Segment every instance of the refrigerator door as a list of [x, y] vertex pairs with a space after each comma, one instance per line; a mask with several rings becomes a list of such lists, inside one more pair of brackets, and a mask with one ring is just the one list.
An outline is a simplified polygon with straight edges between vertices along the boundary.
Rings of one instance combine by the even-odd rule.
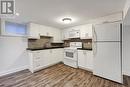
[[103, 24], [95, 25], [93, 32], [94, 36], [93, 34], [94, 38], [93, 37], [94, 41], [120, 41], [120, 31], [121, 31], [120, 27], [120, 23], [105, 23], [107, 24]]
[[103, 42], [105, 43], [101, 42], [97, 42], [97, 43], [95, 42], [97, 50], [94, 56], [94, 73], [93, 71], [94, 75], [95, 75], [108, 79], [114, 81], [121, 83], [122, 83], [122, 79], [121, 66], [121, 55], [120, 51], [121, 53], [120, 49], [121, 51], [120, 47], [120, 43], [118, 42]]

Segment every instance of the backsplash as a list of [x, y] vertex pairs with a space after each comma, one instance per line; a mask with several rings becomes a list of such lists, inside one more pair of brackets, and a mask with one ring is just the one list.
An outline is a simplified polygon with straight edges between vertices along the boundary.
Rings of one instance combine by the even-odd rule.
[[37, 48], [42, 48], [55, 47], [69, 47], [70, 46], [70, 42], [82, 42], [83, 48], [88, 49], [92, 49], [92, 39], [87, 39], [81, 40], [80, 38], [76, 38], [63, 41], [65, 42], [63, 43], [52, 43], [53, 39], [53, 37], [47, 37], [44, 36], [40, 37], [40, 39], [28, 39], [28, 48], [34, 49]]
[[28, 48], [33, 48], [31, 49], [36, 48], [40, 48], [47, 47], [51, 46], [52, 38], [53, 37], [40, 37], [40, 39], [28, 39]]
[[86, 40], [82, 40], [83, 46], [82, 47], [86, 49], [92, 49], [92, 39], [88, 39]]
[[88, 49], [92, 49], [92, 39], [84, 39], [76, 38], [72, 38], [74, 39], [65, 40], [64, 42], [64, 46], [70, 46], [70, 42], [82, 42], [83, 48]]

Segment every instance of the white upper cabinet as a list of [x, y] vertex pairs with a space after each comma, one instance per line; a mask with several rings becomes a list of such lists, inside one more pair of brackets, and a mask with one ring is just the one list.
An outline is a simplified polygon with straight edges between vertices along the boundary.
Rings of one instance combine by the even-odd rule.
[[40, 35], [39, 31], [40, 33], [39, 28], [40, 28], [38, 24], [33, 23], [29, 23], [28, 25], [29, 33], [28, 31], [29, 37], [30, 38], [40, 39]]
[[62, 29], [62, 40], [68, 40], [69, 38], [69, 30], [68, 29], [64, 29], [63, 31]]
[[33, 38], [40, 39], [40, 36], [52, 36], [52, 34], [53, 32], [51, 28], [43, 25], [32, 23], [30, 23], [29, 26], [29, 38]]
[[53, 33], [53, 29], [50, 27], [42, 25], [39, 25], [40, 28], [39, 29], [40, 32], [39, 32], [41, 36], [54, 36], [52, 35]]
[[46, 26], [38, 24], [33, 23], [29, 23], [28, 27], [29, 29], [29, 38], [33, 38], [40, 39], [40, 36], [46, 36], [53, 37], [53, 42], [62, 42], [61, 38], [62, 34], [61, 36], [61, 30], [56, 28]]
[[61, 32], [61, 30], [56, 29], [54, 30], [52, 36], [53, 34], [53, 42], [56, 43], [62, 43], [63, 42], [61, 38], [62, 38], [61, 35], [62, 37]]
[[62, 43], [62, 38], [61, 29], [53, 28], [51, 28], [50, 33], [53, 37], [53, 42], [56, 43]]
[[93, 27], [92, 24], [87, 24], [85, 25], [81, 25], [80, 28], [80, 38], [83, 39], [92, 39], [92, 31]]

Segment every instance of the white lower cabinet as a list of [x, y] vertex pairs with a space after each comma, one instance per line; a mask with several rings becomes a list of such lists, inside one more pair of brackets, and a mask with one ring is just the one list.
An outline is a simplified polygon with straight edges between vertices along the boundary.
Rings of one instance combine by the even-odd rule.
[[89, 71], [93, 71], [93, 52], [88, 50], [78, 50], [78, 64], [79, 68], [81, 68], [85, 69]]
[[37, 69], [42, 68], [42, 64], [43, 64], [42, 60], [36, 60], [38, 61], [33, 61], [33, 65], [34, 69]]
[[51, 56], [52, 60], [52, 63], [57, 63], [57, 61], [63, 61], [63, 58], [64, 54], [63, 56], [64, 51], [63, 48], [61, 49], [53, 49], [52, 52], [52, 56], [51, 54], [52, 58]]
[[27, 52], [29, 53], [30, 64], [29, 69], [32, 73], [39, 70], [50, 66], [60, 62], [63, 61], [63, 48], [59, 48], [57, 49], [51, 49], [41, 50], [35, 51], [31, 51]]

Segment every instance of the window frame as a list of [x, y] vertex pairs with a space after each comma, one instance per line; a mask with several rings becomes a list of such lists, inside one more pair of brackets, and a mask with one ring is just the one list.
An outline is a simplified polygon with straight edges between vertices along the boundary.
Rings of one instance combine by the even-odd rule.
[[5, 26], [6, 26], [6, 22], [8, 22], [16, 24], [21, 24], [23, 23], [18, 23], [10, 21], [2, 20], [1, 21], [1, 28], [0, 26], [1, 30], [0, 28], [1, 31], [0, 32], [2, 36], [9, 36], [22, 37], [27, 37], [28, 35], [28, 29], [26, 24], [22, 24], [25, 25], [27, 30], [26, 29], [26, 34], [20, 34], [7, 32]]

